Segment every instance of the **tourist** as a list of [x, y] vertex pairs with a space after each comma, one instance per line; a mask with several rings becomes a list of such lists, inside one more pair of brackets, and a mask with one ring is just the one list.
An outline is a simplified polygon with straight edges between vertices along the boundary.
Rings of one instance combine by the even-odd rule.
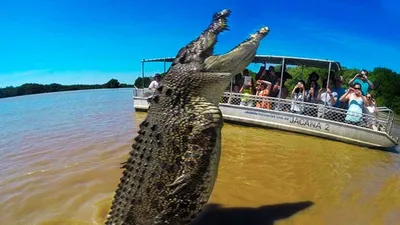
[[332, 91], [337, 93], [337, 100], [334, 106], [335, 108], [339, 108], [333, 112], [335, 114], [333, 120], [340, 122], [344, 122], [345, 116], [345, 110], [341, 110], [343, 109], [347, 109], [347, 103], [345, 103], [338, 100], [344, 95], [346, 91], [342, 86], [344, 80], [343, 76], [335, 76], [334, 78]]
[[319, 106], [318, 111], [318, 117], [322, 117], [323, 116], [324, 118], [334, 120], [334, 117], [333, 110], [325, 107], [333, 107], [336, 103], [338, 94], [336, 92], [332, 91], [332, 84], [331, 80], [327, 85], [327, 79], [324, 79], [322, 84], [322, 88], [320, 89], [318, 93], [317, 100], [321, 106]]
[[[340, 99], [340, 97], [344, 95], [346, 91], [342, 86], [344, 80], [343, 76], [336, 76], [334, 80], [334, 88], [333, 86], [332, 91], [337, 93], [337, 98]], [[346, 104], [340, 101], [336, 101], [336, 105], [335, 103], [334, 107], [341, 108], [345, 109], [346, 108]]]
[[241, 73], [240, 73], [236, 75], [235, 75], [233, 79], [232, 80], [232, 92], [237, 93], [239, 93], [240, 88], [243, 86], [244, 81], [243, 77]]
[[[277, 75], [277, 79], [275, 84], [272, 88], [272, 92], [271, 90], [270, 95], [272, 97], [276, 97], [282, 99], [287, 99], [288, 95], [289, 95], [289, 91], [285, 84], [288, 79], [292, 79], [292, 76], [288, 73], [285, 71], [283, 72], [282, 87], [281, 84], [281, 74]], [[290, 109], [290, 104], [284, 101], [276, 103], [275, 103], [273, 107], [278, 110], [281, 111], [289, 111]]]
[[353, 86], [355, 84], [359, 84], [361, 88], [361, 92], [363, 96], [366, 96], [369, 91], [375, 88], [374, 87], [373, 83], [368, 79], [368, 71], [364, 69], [360, 71], [360, 73], [355, 75], [354, 78], [349, 81], [349, 86]]
[[[271, 82], [262, 80], [258, 80], [257, 83], [257, 93], [256, 95], [260, 97], [268, 97], [271, 87]], [[262, 98], [262, 100], [257, 101], [256, 106], [258, 108], [271, 109], [271, 102], [266, 98]]]
[[372, 94], [368, 93], [366, 96], [366, 100], [367, 100], [365, 105], [366, 107], [366, 115], [367, 113], [366, 120], [366, 124], [368, 128], [371, 128], [375, 130], [378, 130], [376, 118], [377, 110], [376, 101], [373, 97]]
[[[317, 101], [318, 93], [319, 93], [317, 81], [313, 80], [311, 80], [310, 82], [309, 80], [309, 85], [306, 85], [305, 99], [303, 100], [306, 102], [317, 104], [319, 102]], [[306, 115], [316, 117], [317, 115], [317, 106], [312, 104], [308, 104], [305, 108], [304, 112]]]
[[243, 106], [253, 106], [253, 100], [250, 100], [250, 95], [252, 95], [252, 86], [251, 82], [247, 82], [249, 83], [242, 85], [244, 86], [240, 89], [240, 93], [242, 94], [240, 105]]
[[311, 72], [313, 73], [309, 74], [307, 79], [306, 84], [307, 87], [311, 87], [311, 84], [314, 83], [315, 83], [315, 87], [313, 88], [315, 93], [317, 94], [320, 88], [319, 83], [318, 85], [319, 75], [315, 72]]
[[277, 77], [275, 71], [275, 67], [271, 66], [269, 66], [269, 68], [265, 75], [261, 76], [261, 78], [259, 79], [265, 80], [271, 82], [272, 86], [273, 85], [276, 83], [277, 79]]
[[313, 103], [317, 103], [318, 91], [318, 85], [316, 81], [312, 80], [309, 84], [308, 87], [310, 88], [306, 89], [305, 97], [305, 101], [308, 102]]
[[277, 81], [277, 77], [275, 72], [275, 68], [273, 66], [269, 66], [269, 69], [267, 70], [266, 71], [264, 66], [262, 66], [256, 76], [256, 80], [263, 80], [268, 81], [273, 85], [271, 86], [275, 85], [276, 81]]
[[256, 73], [255, 78], [257, 80], [259, 80], [261, 77], [262, 76], [265, 74], [265, 67], [263, 64], [261, 67], [260, 65], [259, 71]]
[[159, 87], [161, 80], [161, 75], [158, 73], [157, 72], [154, 76], [154, 79], [150, 84], [148, 88], [150, 89], [148, 90], [154, 91]]
[[362, 95], [361, 90], [361, 85], [357, 83], [350, 87], [347, 91], [340, 99], [341, 102], [348, 102], [348, 108], [345, 119], [345, 123], [346, 123], [359, 126], [362, 124], [363, 109], [366, 102], [366, 98]]
[[292, 101], [290, 111], [294, 113], [298, 113], [301, 114], [304, 112], [304, 102], [303, 104], [305, 97], [305, 81], [301, 80], [300, 80], [292, 91], [291, 95], [292, 99]]

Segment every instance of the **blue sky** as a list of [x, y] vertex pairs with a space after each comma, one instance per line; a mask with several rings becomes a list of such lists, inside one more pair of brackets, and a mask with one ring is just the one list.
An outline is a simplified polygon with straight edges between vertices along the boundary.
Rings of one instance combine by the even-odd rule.
[[[320, 58], [338, 60], [345, 66], [371, 69], [376, 66], [386, 66], [400, 73], [400, 2], [394, 0], [370, 1], [340, 0], [333, 1], [321, 0], [289, 1], [212, 1], [208, 0], [196, 1], [173, 1], [83, 0], [79, 1], [75, 0], [1, 0], [0, 5], [0, 87], [11, 85], [19, 85], [27, 82], [73, 84], [78, 83], [85, 84], [104, 83], [113, 77], [124, 83], [132, 83], [141, 73], [141, 59], [174, 56], [180, 48], [197, 36], [209, 23], [213, 13], [227, 7], [233, 11], [229, 21], [231, 31], [222, 33], [214, 53], [223, 53], [229, 50], [262, 26], [269, 26], [271, 31], [260, 46], [258, 53]], [[163, 63], [146, 64], [146, 76], [163, 70]], [[257, 70], [258, 66], [254, 64], [251, 69]]]

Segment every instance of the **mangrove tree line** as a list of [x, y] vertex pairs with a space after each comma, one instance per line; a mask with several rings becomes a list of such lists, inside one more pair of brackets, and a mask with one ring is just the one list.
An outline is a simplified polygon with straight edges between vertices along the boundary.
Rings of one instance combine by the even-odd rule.
[[16, 96], [45, 93], [52, 92], [66, 91], [79, 90], [91, 89], [112, 88], [120, 88], [133, 87], [133, 85], [129, 85], [127, 84], [121, 83], [116, 79], [110, 79], [107, 83], [103, 84], [89, 85], [80, 84], [72, 85], [63, 85], [56, 83], [48, 84], [26, 83], [20, 86], [9, 86], [4, 88], [0, 88], [0, 98], [12, 97]]

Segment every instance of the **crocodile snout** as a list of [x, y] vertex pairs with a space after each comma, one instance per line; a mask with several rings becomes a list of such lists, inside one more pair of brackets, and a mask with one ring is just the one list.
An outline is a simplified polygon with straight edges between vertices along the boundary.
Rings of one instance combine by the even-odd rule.
[[262, 27], [259, 31], [259, 33], [264, 34], [269, 32], [269, 28], [267, 27]]
[[226, 17], [230, 15], [231, 11], [232, 10], [226, 9], [222, 10], [219, 14], [222, 16], [225, 16]]
[[219, 12], [214, 14], [214, 20], [224, 19], [228, 19], [226, 18], [229, 17], [231, 13], [231, 10], [227, 9], [225, 9]]

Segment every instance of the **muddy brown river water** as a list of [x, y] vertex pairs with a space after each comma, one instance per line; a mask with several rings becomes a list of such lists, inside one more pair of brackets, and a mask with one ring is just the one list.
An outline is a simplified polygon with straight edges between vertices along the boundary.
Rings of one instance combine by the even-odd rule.
[[[118, 167], [126, 158], [139, 123], [144, 120], [146, 113], [133, 113], [131, 88], [114, 90], [97, 90], [66, 92], [25, 96], [0, 100], [0, 224], [5, 225], [70, 225], [103, 224], [122, 171]], [[225, 124], [222, 133], [222, 153], [218, 179], [203, 220], [204, 224], [236, 225], [241, 224], [255, 225], [284, 224], [344, 224], [355, 225], [384, 224], [395, 225], [400, 224], [400, 155], [287, 132]]]

